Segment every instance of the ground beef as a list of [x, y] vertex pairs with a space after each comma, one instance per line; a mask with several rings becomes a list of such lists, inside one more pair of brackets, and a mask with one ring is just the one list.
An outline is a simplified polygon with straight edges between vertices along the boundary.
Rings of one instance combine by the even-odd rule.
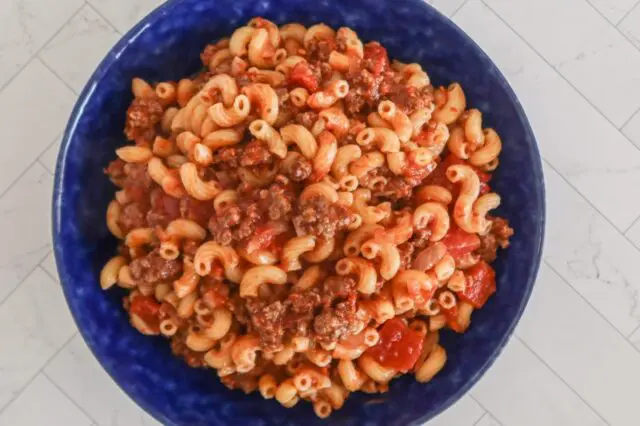
[[245, 394], [249, 394], [255, 391], [258, 387], [258, 380], [255, 376], [251, 375], [235, 373], [227, 376], [220, 377], [220, 381], [226, 386], [231, 389], [238, 389], [242, 390]]
[[293, 210], [293, 205], [296, 199], [296, 195], [293, 190], [290, 184], [281, 182], [283, 181], [276, 178], [276, 181], [267, 188], [259, 192], [261, 210], [266, 211], [270, 220], [290, 220]]
[[179, 357], [182, 357], [189, 366], [197, 368], [205, 366], [204, 359], [204, 352], [197, 352], [193, 351], [186, 346], [186, 332], [178, 332], [171, 340], [171, 349], [173, 354]]
[[128, 163], [123, 168], [125, 176], [122, 180], [122, 187], [124, 188], [127, 198], [132, 201], [148, 201], [152, 187], [154, 183], [148, 173], [146, 164], [138, 164]]
[[202, 227], [206, 227], [210, 218], [214, 213], [213, 203], [209, 201], [200, 201], [189, 196], [185, 196], [179, 200], [179, 211], [180, 217], [191, 220], [197, 223]]
[[395, 84], [391, 87], [383, 90], [389, 94], [384, 97], [384, 99], [392, 101], [401, 111], [408, 115], [409, 115], [421, 108], [428, 107], [433, 101], [433, 91], [430, 85], [418, 90], [412, 86], [408, 86], [404, 84]]
[[300, 156], [292, 163], [288, 172], [288, 176], [292, 181], [296, 182], [300, 182], [305, 180], [311, 175], [312, 171], [312, 166], [310, 162], [304, 157]]
[[222, 245], [228, 245], [232, 243], [234, 239], [234, 231], [240, 223], [243, 218], [242, 211], [238, 205], [232, 205], [219, 214], [211, 216], [208, 224], [208, 228], [216, 242]]
[[325, 307], [330, 307], [335, 304], [336, 301], [342, 301], [347, 300], [356, 293], [356, 282], [352, 277], [338, 276], [330, 276], [322, 283], [322, 295], [321, 299], [322, 303]]
[[272, 164], [274, 158], [273, 154], [269, 151], [268, 147], [261, 141], [254, 139], [246, 145], [240, 157], [240, 165], [245, 167]]
[[415, 245], [411, 242], [405, 242], [397, 247], [400, 255], [401, 266], [400, 268], [401, 270], [410, 269], [413, 261], [413, 257], [415, 250]]
[[318, 61], [327, 62], [329, 58], [330, 53], [336, 50], [337, 46], [336, 41], [332, 38], [327, 38], [317, 39], [313, 38], [310, 42], [307, 49], [307, 55], [310, 61]]
[[168, 195], [159, 187], [152, 190], [150, 198], [151, 204], [151, 208], [146, 215], [146, 219], [148, 226], [153, 227], [159, 226], [165, 228], [171, 221], [180, 217], [180, 212], [179, 208], [180, 200], [179, 200]]
[[340, 204], [331, 204], [322, 196], [316, 196], [298, 206], [297, 213], [293, 218], [293, 224], [298, 235], [310, 235], [323, 236], [326, 238], [333, 238], [337, 232], [347, 229], [351, 222], [351, 216], [348, 208]]
[[420, 230], [414, 229], [413, 235], [410, 239], [410, 243], [417, 249], [420, 249], [425, 247], [428, 245], [430, 236], [431, 236], [431, 232], [428, 227]]
[[299, 114], [295, 116], [295, 122], [305, 127], [310, 130], [318, 119], [318, 113], [314, 111], [308, 111]]
[[327, 307], [323, 309], [322, 313], [315, 317], [313, 325], [316, 339], [321, 343], [330, 343], [341, 339], [353, 333], [357, 324], [356, 317], [356, 298], [354, 293], [348, 300], [337, 304], [334, 309]]
[[413, 189], [413, 187], [405, 178], [399, 177], [394, 177], [388, 181], [380, 195], [392, 201], [396, 201], [407, 198], [411, 197]]
[[509, 225], [507, 220], [499, 217], [492, 218], [488, 218], [493, 221], [491, 229], [486, 235], [480, 237], [481, 245], [477, 252], [481, 259], [487, 262], [493, 262], [496, 258], [497, 249], [499, 248], [506, 249], [509, 245], [509, 239], [514, 234], [514, 230]]
[[117, 220], [117, 223], [121, 230], [125, 234], [134, 229], [139, 228], [147, 227], [147, 218], [150, 206], [145, 202], [134, 202], [123, 206], [121, 213]]
[[239, 167], [239, 162], [242, 155], [242, 149], [235, 147], [226, 147], [218, 149], [214, 153], [213, 164], [219, 166], [218, 169], [224, 170], [235, 169]]
[[117, 186], [122, 187], [123, 180], [126, 176], [124, 171], [124, 167], [126, 163], [119, 158], [115, 160], [110, 162], [107, 168], [104, 169], [104, 173], [108, 175], [111, 181]]
[[182, 272], [182, 262], [178, 260], [168, 260], [164, 259], [159, 255], [157, 250], [155, 250], [143, 257], [135, 259], [129, 264], [131, 275], [134, 279], [140, 283], [153, 284], [163, 281], [172, 281], [178, 278]]
[[282, 341], [284, 334], [283, 320], [285, 315], [286, 307], [282, 302], [278, 301], [269, 304], [262, 300], [255, 298], [248, 298], [246, 304], [253, 329], [259, 335], [262, 349], [272, 352], [282, 349], [283, 345]]
[[162, 119], [163, 113], [163, 109], [161, 103], [156, 99], [135, 98], [127, 111], [125, 130], [125, 134], [129, 140], [138, 142], [141, 140], [151, 142], [155, 136], [155, 126]]

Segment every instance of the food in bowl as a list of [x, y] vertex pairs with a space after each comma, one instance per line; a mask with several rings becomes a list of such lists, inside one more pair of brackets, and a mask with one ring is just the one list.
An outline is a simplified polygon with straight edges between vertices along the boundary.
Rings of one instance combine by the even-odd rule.
[[172, 351], [192, 367], [212, 367], [226, 386], [259, 393], [290, 408], [303, 399], [311, 401], [317, 416], [324, 418], [343, 405], [350, 391], [385, 392], [392, 378], [411, 372], [419, 382], [429, 382], [446, 364], [446, 350], [439, 345], [439, 329], [448, 328], [461, 334], [469, 327], [473, 311], [482, 307], [496, 290], [493, 262], [498, 248], [506, 248], [513, 233], [506, 220], [487, 213], [500, 205], [500, 197], [490, 189], [491, 174], [498, 166], [502, 143], [495, 130], [482, 128], [482, 112], [468, 107], [460, 84], [434, 88], [422, 66], [391, 61], [379, 42], [363, 43], [352, 29], [290, 24], [279, 26], [257, 17], [225, 39], [207, 46], [201, 54], [204, 70], [187, 79], [150, 84], [139, 78], [132, 81], [133, 100], [127, 112], [125, 134], [133, 144], [115, 150], [118, 157], [105, 170], [119, 190], [109, 205], [106, 218], [109, 231], [121, 241], [118, 254], [103, 267], [99, 281], [104, 290], [116, 285], [131, 290], [123, 300], [132, 325], [143, 334], [169, 337]]

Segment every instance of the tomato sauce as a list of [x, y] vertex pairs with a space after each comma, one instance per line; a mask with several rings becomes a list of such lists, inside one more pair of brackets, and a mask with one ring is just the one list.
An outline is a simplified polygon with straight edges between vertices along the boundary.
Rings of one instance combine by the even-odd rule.
[[481, 261], [466, 271], [467, 284], [464, 291], [457, 293], [460, 299], [464, 300], [472, 304], [476, 309], [481, 308], [492, 294], [496, 292], [495, 271], [489, 264], [483, 261]]
[[310, 92], [317, 92], [319, 85], [318, 78], [314, 74], [306, 62], [298, 62], [293, 66], [289, 75], [289, 84], [296, 86], [301, 86], [305, 88]]
[[480, 183], [480, 194], [482, 195], [489, 192], [491, 189], [489, 185], [492, 175], [489, 173], [483, 172], [465, 162], [452, 154], [449, 154], [424, 181], [425, 185], [436, 185], [444, 187], [451, 192], [454, 198], [458, 197], [459, 186], [451, 182], [446, 176], [446, 171], [450, 165], [467, 165], [473, 169], [479, 177]]
[[145, 296], [139, 295], [132, 300], [130, 307], [130, 313], [138, 316], [153, 332], [158, 333], [159, 331], [159, 318], [160, 304], [156, 302], [154, 298], [150, 296]]
[[407, 372], [414, 366], [422, 350], [423, 342], [423, 338], [421, 334], [407, 326], [404, 321], [396, 317], [387, 321], [379, 331], [380, 335], [380, 339], [377, 345], [367, 350], [367, 354], [371, 355], [380, 365], [387, 368], [391, 368], [400, 372]]

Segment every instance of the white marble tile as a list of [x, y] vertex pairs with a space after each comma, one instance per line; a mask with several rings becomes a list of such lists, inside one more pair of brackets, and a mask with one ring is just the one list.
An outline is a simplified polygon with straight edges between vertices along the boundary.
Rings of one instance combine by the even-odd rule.
[[126, 0], [88, 0], [89, 3], [112, 24], [120, 33], [124, 33], [155, 8], [164, 2], [163, 0], [138, 0], [134, 1]]
[[423, 425], [424, 426], [449, 426], [453, 425], [460, 426], [472, 426], [482, 417], [485, 412], [483, 408], [471, 397], [469, 395], [465, 395], [452, 406], [436, 417]]
[[490, 414], [486, 413], [474, 426], [502, 426], [501, 423]]
[[56, 164], [59, 151], [62, 139], [62, 136], [60, 136], [40, 155], [39, 160], [51, 173], [55, 173]]
[[431, 5], [444, 15], [449, 17], [467, 0], [424, 0]]
[[0, 53], [0, 88], [4, 85], [55, 33], [73, 14], [82, 4], [83, 0], [56, 0], [55, 7], [51, 7], [51, 2], [47, 0], [3, 0], [0, 5]]
[[142, 410], [119, 388], [102, 368], [78, 334], [70, 342], [51, 362], [45, 370], [48, 376], [71, 398], [101, 425], [106, 426], [155, 426], [159, 424]]
[[637, 2], [637, 0], [586, 0], [608, 20], [614, 25], [618, 24], [623, 17], [630, 11]]
[[573, 390], [564, 383], [518, 339], [514, 338], [509, 343], [496, 362], [471, 391], [474, 398], [506, 425], [531, 426], [592, 426], [605, 424], [589, 406], [585, 404]]
[[640, 351], [640, 326], [636, 331], [629, 336], [629, 339], [634, 346]]
[[11, 149], [4, 150], [0, 158], [0, 194], [4, 191], [24, 170], [31, 163], [48, 147], [61, 132], [65, 125], [74, 102], [75, 96], [61, 81], [37, 59], [31, 62], [4, 90], [0, 91], [0, 126], [3, 130], [3, 140], [7, 143], [11, 143]]
[[629, 40], [639, 48], [640, 48], [640, 4], [637, 4], [633, 10], [618, 24], [618, 28], [629, 38]]
[[40, 54], [41, 59], [49, 66], [79, 94], [92, 73], [108, 51], [117, 41], [120, 36], [91, 6], [86, 5], [44, 48]]
[[53, 178], [39, 163], [35, 163], [0, 200], [0, 233], [3, 237], [4, 243], [0, 245], [0, 302], [6, 298], [15, 288], [36, 266], [50, 251], [50, 204], [52, 192]]
[[551, 240], [545, 246], [544, 258], [558, 272], [623, 334], [627, 335], [635, 329], [640, 322], [639, 294], [640, 290], [640, 271], [637, 267], [640, 263], [640, 252], [605, 220], [556, 173], [548, 167], [544, 167], [547, 186], [547, 201], [548, 211], [546, 231]]
[[[626, 229], [640, 213], [640, 198], [619, 196], [624, 193], [634, 194], [640, 186], [640, 151], [590, 105], [563, 79], [520, 39], [490, 10], [482, 2], [472, 1], [465, 5], [455, 17], [455, 21], [476, 40], [497, 64], [509, 79], [524, 106], [544, 156], [619, 229]], [[602, 142], [606, 140], [606, 149]], [[635, 85], [640, 90], [640, 83]]]
[[10, 426], [48, 425], [55, 426], [88, 426], [92, 424], [91, 420], [62, 393], [55, 386], [45, 375], [39, 374], [25, 391], [0, 414], [0, 424]]
[[[506, 0], [487, 0], [486, 3], [507, 22], [560, 72], [618, 127], [626, 121], [640, 104], [640, 52], [608, 22], [583, 0], [539, 0], [534, 2]], [[556, 94], [550, 90], [550, 98], [556, 99]], [[540, 31], [542, 25], [546, 30]]]
[[0, 307], [0, 334], [3, 340], [0, 352], [0, 411], [27, 384], [50, 359], [72, 336], [76, 329], [63, 297], [61, 287], [40, 269], [36, 268], [21, 285]]
[[640, 406], [637, 402], [637, 387], [640, 382], [640, 353], [608, 323], [582, 298], [555, 273], [548, 266], [543, 265], [525, 315], [516, 332], [524, 342], [533, 350], [577, 392], [581, 395], [586, 402], [612, 425], [635, 425], [640, 417]]

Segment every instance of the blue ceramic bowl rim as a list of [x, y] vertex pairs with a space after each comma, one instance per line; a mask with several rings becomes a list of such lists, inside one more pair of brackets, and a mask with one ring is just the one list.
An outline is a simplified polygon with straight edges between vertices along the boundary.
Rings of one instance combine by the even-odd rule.
[[[428, 8], [453, 31], [467, 40], [478, 53], [483, 65], [492, 71], [506, 91], [526, 134], [532, 142], [533, 163], [531, 171], [534, 176], [536, 197], [541, 202], [538, 226], [539, 240], [532, 242], [537, 245], [531, 274], [528, 278], [524, 295], [520, 301], [516, 314], [503, 335], [494, 351], [478, 369], [477, 373], [473, 376], [435, 410], [431, 418], [435, 418], [468, 392], [495, 362], [513, 334], [515, 328], [522, 316], [530, 298], [538, 274], [542, 256], [546, 227], [546, 192], [542, 166], [542, 162], [535, 135], [527, 118], [523, 108], [513, 89], [498, 67], [476, 42], [451, 20], [426, 2], [422, 6]], [[92, 74], [77, 100], [66, 126], [57, 159], [54, 177], [54, 188], [52, 206], [52, 231], [57, 269], [67, 304], [83, 339], [86, 341], [85, 329], [79, 320], [69, 301], [72, 296], [71, 288], [73, 284], [70, 275], [61, 261], [64, 244], [58, 244], [60, 236], [59, 227], [61, 216], [63, 194], [61, 190], [61, 183], [65, 173], [67, 150], [85, 106], [91, 99], [94, 88], [102, 78], [117, 61], [119, 55], [140, 33], [153, 24], [162, 15], [169, 13], [181, 0], [168, 0], [153, 10], [128, 31], [109, 51]], [[90, 351], [110, 377], [135, 403], [160, 422], [164, 419], [153, 406], [133, 398], [129, 384], [120, 383], [104, 365], [99, 356], [89, 344]], [[426, 415], [416, 421], [423, 422], [427, 420]]]

